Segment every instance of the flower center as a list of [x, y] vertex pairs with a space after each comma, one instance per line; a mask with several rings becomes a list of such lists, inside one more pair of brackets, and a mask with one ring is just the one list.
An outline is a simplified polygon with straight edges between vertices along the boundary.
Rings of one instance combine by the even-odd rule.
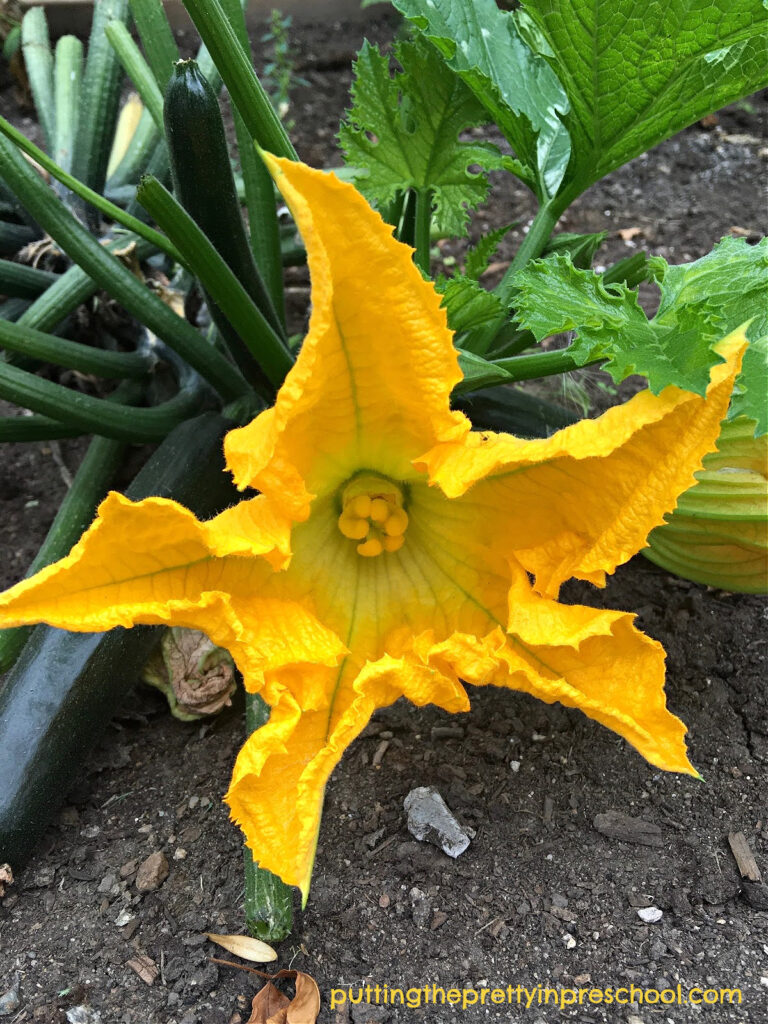
[[352, 479], [346, 486], [342, 494], [342, 512], [338, 520], [338, 528], [345, 537], [358, 541], [357, 552], [364, 557], [375, 557], [385, 552], [395, 552], [402, 546], [409, 519], [403, 507], [403, 493], [399, 486], [386, 478], [371, 474], [360, 474]]

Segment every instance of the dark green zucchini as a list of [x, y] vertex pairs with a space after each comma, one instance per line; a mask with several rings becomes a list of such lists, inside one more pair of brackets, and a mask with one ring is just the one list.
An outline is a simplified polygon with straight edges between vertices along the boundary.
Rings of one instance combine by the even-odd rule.
[[[117, 629], [101, 634], [77, 634], [38, 625], [0, 692], [0, 862], [8, 862], [17, 870], [24, 863], [78, 773], [85, 754], [98, 738], [137, 677], [158, 637], [161, 627], [137, 627], [131, 630]], [[135, 500], [151, 495], [174, 498], [193, 510], [201, 518], [208, 518], [238, 498], [223, 464], [222, 437], [232, 424], [217, 413], [206, 413], [175, 428], [148, 461], [126, 493]]]
[[165, 93], [164, 115], [171, 165], [172, 180], [177, 199], [208, 237], [278, 335], [285, 339], [285, 332], [268, 289], [254, 260], [246, 234], [231, 167], [222, 119], [216, 95], [194, 60], [181, 60], [176, 63]]

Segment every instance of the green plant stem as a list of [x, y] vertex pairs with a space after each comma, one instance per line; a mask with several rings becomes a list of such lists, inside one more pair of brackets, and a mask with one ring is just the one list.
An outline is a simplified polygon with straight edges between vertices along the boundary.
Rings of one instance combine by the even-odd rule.
[[382, 215], [385, 221], [390, 224], [398, 231], [402, 216], [405, 202], [408, 195], [408, 191], [399, 190], [392, 202], [388, 205], [387, 209], [382, 211]]
[[505, 307], [509, 304], [514, 288], [513, 280], [516, 273], [531, 260], [540, 256], [550, 238], [559, 219], [566, 207], [559, 198], [555, 197], [538, 209], [529, 229], [504, 276], [493, 291]]
[[[81, 267], [74, 265], [62, 274], [56, 276], [55, 280], [29, 307], [19, 318], [19, 323], [51, 334], [80, 304], [88, 299], [97, 290], [97, 285], [85, 272]], [[108, 252], [123, 251], [127, 246], [135, 244], [135, 256], [140, 262], [156, 250], [144, 240], [130, 233], [122, 238], [112, 240], [106, 247]]]
[[8, 296], [26, 298], [34, 298], [43, 292], [58, 279], [59, 275], [23, 264], [3, 259], [0, 259], [0, 294]]
[[415, 228], [414, 232], [415, 246], [414, 261], [425, 276], [429, 276], [430, 262], [430, 234], [432, 215], [432, 190], [428, 188], [416, 189], [415, 210]]
[[131, 11], [150, 67], [160, 90], [164, 90], [171, 75], [173, 64], [179, 57], [178, 49], [163, 8], [161, 0], [129, 0]]
[[152, 70], [131, 36], [125, 24], [119, 21], [111, 21], [106, 25], [105, 32], [126, 73], [133, 83], [159, 131], [163, 132], [163, 97]]
[[[164, 184], [169, 184], [171, 176], [170, 165], [170, 155], [166, 141], [163, 137], [158, 142], [148, 161], [145, 173], [156, 178]], [[134, 197], [128, 205], [127, 212], [134, 216], [145, 216], [145, 211], [139, 203], [134, 192]]]
[[[112, 19], [127, 23], [129, 14], [127, 0], [98, 0], [94, 5], [91, 32], [89, 37], [86, 63], [81, 88], [81, 103], [72, 172], [77, 179], [98, 193], [103, 192], [110, 153], [119, 111], [122, 68], [105, 34], [105, 27]], [[98, 222], [91, 209], [85, 208], [84, 213], [90, 224], [95, 228]]]
[[38, 331], [20, 324], [0, 320], [0, 347], [35, 359], [76, 370], [85, 374], [92, 374], [108, 379], [127, 379], [140, 380], [150, 372], [154, 364], [152, 357], [138, 352], [114, 352], [71, 341]]
[[[25, 574], [27, 578], [66, 555], [93, 519], [97, 506], [105, 495], [120, 465], [125, 448], [124, 442], [97, 436], [92, 440], [41, 547]], [[15, 662], [33, 627], [22, 626], [0, 631], [0, 673], [8, 670]], [[142, 392], [134, 387], [121, 389], [123, 400], [137, 400]]]
[[511, 374], [513, 382], [560, 374], [572, 371], [587, 365], [591, 365], [601, 362], [601, 359], [593, 359], [585, 363], [575, 359], [570, 353], [570, 349], [564, 349], [512, 357], [493, 361], [493, 365], [505, 370]]
[[0, 131], [25, 153], [30, 156], [54, 177], [81, 198], [93, 206], [106, 216], [114, 220], [152, 244], [156, 248], [164, 252], [174, 261], [183, 263], [182, 257], [166, 236], [151, 228], [135, 217], [126, 212], [79, 181], [56, 163], [8, 122], [0, 116]]
[[415, 207], [416, 203], [415, 190], [409, 189], [404, 194], [403, 201], [399, 223], [396, 227], [396, 238], [404, 243], [415, 247]]
[[[562, 196], [557, 196], [540, 206], [527, 233], [522, 242], [512, 262], [494, 291], [505, 310], [509, 307], [514, 290], [514, 277], [529, 261], [541, 255], [560, 217], [568, 205]], [[507, 322], [506, 311], [471, 334], [463, 340], [464, 347], [473, 353], [483, 355], [493, 351], [497, 336]]]
[[7, 320], [11, 322], [18, 321], [31, 304], [27, 300], [22, 298], [6, 298], [0, 305], [0, 319]]
[[[285, 307], [283, 277], [283, 267], [274, 183], [260, 155], [257, 151], [240, 112], [235, 109], [234, 118], [243, 179], [250, 232], [250, 245], [257, 265], [264, 279], [281, 326], [285, 328]], [[223, 8], [244, 53], [250, 60], [251, 52], [241, 0], [223, 0]]]
[[243, 350], [233, 349], [232, 354], [245, 373], [254, 359], [264, 371], [274, 388], [279, 387], [293, 363], [290, 353], [229, 267], [206, 236], [178, 202], [156, 179], [145, 177], [139, 188], [138, 199], [151, 215], [173, 238], [205, 289], [220, 308], [237, 332], [242, 343]]
[[261, 157], [252, 144], [243, 120], [236, 111], [235, 123], [244, 181], [250, 233], [250, 244], [257, 265], [263, 277], [280, 323], [284, 329], [286, 320], [282, 252], [273, 181]]
[[536, 338], [530, 331], [522, 330], [512, 321], [507, 321], [495, 338], [493, 350], [494, 361], [515, 355], [534, 347], [538, 344]]
[[62, 206], [40, 178], [5, 137], [0, 137], [0, 174], [40, 224], [69, 256], [99, 285], [120, 302], [215, 388], [225, 400], [239, 397], [247, 388], [247, 384], [234, 366], [207, 344], [197, 330], [180, 317], [133, 275], [131, 271], [94, 239], [82, 225]]
[[[250, 934], [264, 941], [281, 941], [291, 933], [293, 920], [291, 889], [272, 873], [256, 865], [249, 848], [244, 847], [245, 895], [244, 907], [246, 928]], [[259, 695], [245, 692], [246, 716], [246, 731], [249, 736], [269, 720], [269, 708]]]
[[176, 396], [157, 406], [146, 408], [128, 408], [114, 401], [96, 398], [69, 389], [12, 365], [0, 362], [0, 397], [33, 411], [79, 428], [81, 432], [137, 443], [160, 440], [178, 423], [200, 410], [202, 390], [193, 384], [181, 388]]
[[10, 222], [0, 221], [0, 254], [9, 255], [14, 255], [24, 246], [40, 237], [40, 231], [25, 224], [19, 224]]
[[20, 220], [24, 224], [28, 226], [39, 230], [38, 226], [13, 194], [0, 178], [0, 217], [9, 217]]
[[88, 432], [78, 427], [51, 418], [37, 415], [23, 415], [25, 416], [0, 417], [0, 443], [11, 442], [16, 443], [37, 442], [79, 436]]
[[54, 159], [66, 171], [70, 170], [73, 159], [79, 112], [83, 59], [83, 46], [79, 39], [70, 35], [64, 35], [58, 40], [55, 53], [55, 103], [56, 101]]
[[24, 16], [21, 26], [22, 49], [31, 91], [40, 124], [48, 149], [54, 149], [56, 135], [54, 86], [53, 81], [53, 57], [51, 49], [47, 19], [43, 7], [33, 7]]
[[252, 138], [264, 149], [276, 155], [296, 160], [297, 154], [267, 94], [256, 75], [249, 59], [240, 46], [234, 29], [230, 24], [218, 0], [184, 0], [186, 8], [222, 76], [236, 107], [239, 111]]

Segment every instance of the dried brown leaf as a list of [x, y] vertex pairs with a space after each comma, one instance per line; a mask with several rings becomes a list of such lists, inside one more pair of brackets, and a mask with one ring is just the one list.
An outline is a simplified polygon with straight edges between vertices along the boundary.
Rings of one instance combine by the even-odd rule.
[[277, 957], [277, 953], [272, 947], [258, 939], [245, 935], [223, 935], [212, 933], [206, 933], [208, 938], [213, 942], [230, 952], [252, 962], [267, 963], [275, 961]]
[[284, 1024], [286, 1011], [291, 1002], [272, 982], [268, 982], [255, 996], [252, 1003], [252, 1013], [247, 1024]]
[[[286, 970], [281, 970], [264, 986], [254, 998], [252, 1005], [252, 1014], [247, 1024], [315, 1024], [320, 1011], [320, 994], [316, 983], [312, 977], [302, 972]], [[281, 978], [293, 979], [295, 984], [295, 994], [292, 1000], [288, 1000], [271, 982]]]
[[296, 972], [296, 994], [288, 1009], [286, 1024], [315, 1024], [320, 1011], [320, 994], [316, 983], [312, 977], [302, 972]]

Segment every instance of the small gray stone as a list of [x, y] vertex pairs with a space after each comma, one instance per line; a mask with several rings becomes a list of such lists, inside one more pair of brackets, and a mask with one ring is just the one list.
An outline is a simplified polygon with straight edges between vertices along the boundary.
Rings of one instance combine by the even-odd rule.
[[0, 996], [0, 1016], [7, 1016], [17, 1011], [20, 1005], [20, 976], [18, 972], [13, 975], [10, 989]]
[[417, 887], [413, 887], [410, 891], [410, 897], [412, 905], [412, 914], [413, 920], [417, 927], [422, 928], [426, 928], [431, 920], [431, 906], [425, 893]]
[[432, 787], [417, 787], [409, 792], [404, 801], [404, 808], [408, 815], [407, 822], [408, 831], [418, 840], [430, 842], [442, 849], [444, 853], [454, 858], [460, 856], [469, 846], [470, 838], [460, 825], [437, 790]]
[[100, 1012], [84, 1005], [73, 1007], [66, 1011], [66, 1017], [69, 1024], [102, 1024], [102, 1020]]
[[115, 919], [115, 924], [119, 927], [124, 927], [134, 920], [134, 916], [128, 907], [122, 907]]
[[640, 919], [646, 923], [655, 923], [662, 919], [663, 911], [655, 906], [642, 908], [637, 910], [637, 914]]

